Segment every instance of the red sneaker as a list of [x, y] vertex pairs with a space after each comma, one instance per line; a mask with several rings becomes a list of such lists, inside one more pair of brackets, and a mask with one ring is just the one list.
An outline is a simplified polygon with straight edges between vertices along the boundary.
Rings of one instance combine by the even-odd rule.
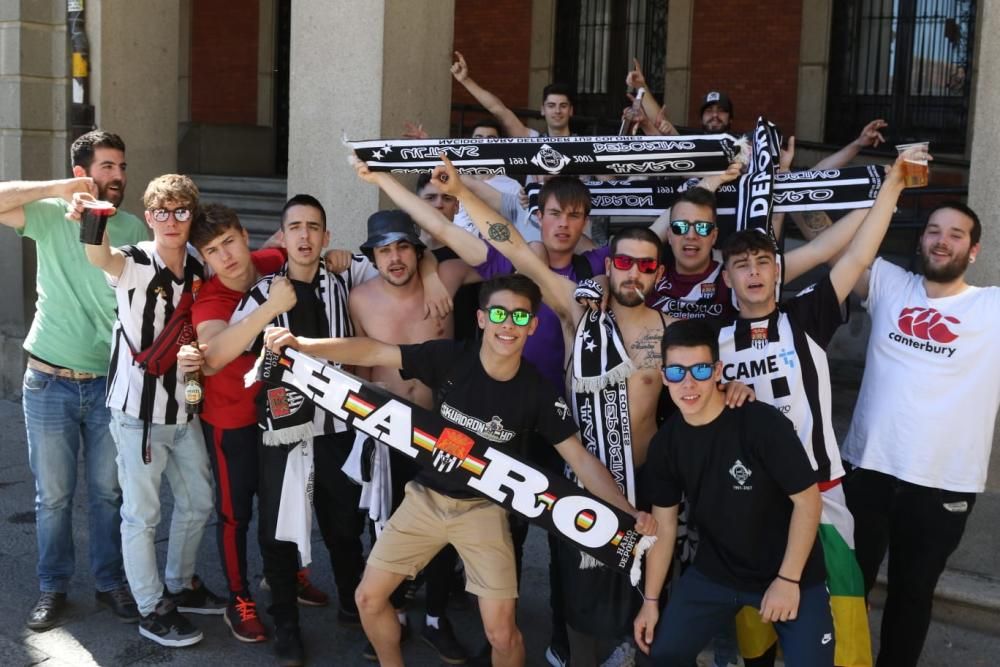
[[329, 595], [313, 586], [308, 577], [308, 568], [303, 568], [298, 571], [297, 600], [300, 605], [320, 607], [329, 605]]
[[235, 602], [228, 605], [225, 611], [224, 618], [234, 637], [240, 641], [250, 643], [263, 642], [267, 640], [267, 631], [258, 616], [255, 602], [251, 599], [237, 596]]

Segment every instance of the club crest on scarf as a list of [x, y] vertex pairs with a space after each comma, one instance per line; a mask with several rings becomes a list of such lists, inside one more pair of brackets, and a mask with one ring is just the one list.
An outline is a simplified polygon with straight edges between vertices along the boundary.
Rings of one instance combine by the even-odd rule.
[[565, 156], [547, 144], [543, 144], [536, 155], [531, 160], [531, 162], [551, 174], [557, 174], [570, 162], [570, 158]]

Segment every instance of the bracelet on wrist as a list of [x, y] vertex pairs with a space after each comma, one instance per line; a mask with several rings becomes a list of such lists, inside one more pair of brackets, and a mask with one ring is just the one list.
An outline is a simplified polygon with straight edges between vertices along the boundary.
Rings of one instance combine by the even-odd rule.
[[644, 594], [641, 594], [644, 601], [645, 602], [657, 602], [659, 601], [659, 597], [649, 597]]
[[775, 576], [779, 579], [792, 584], [799, 585], [801, 580], [798, 580], [786, 577], [779, 573]]

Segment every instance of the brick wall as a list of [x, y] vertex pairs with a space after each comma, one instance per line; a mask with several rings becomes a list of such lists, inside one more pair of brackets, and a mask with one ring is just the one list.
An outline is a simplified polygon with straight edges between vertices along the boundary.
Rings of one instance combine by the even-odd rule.
[[[510, 108], [527, 107], [528, 98], [531, 16], [531, 0], [455, 0], [454, 48], [465, 56], [472, 78], [487, 90], [495, 94]], [[459, 84], [453, 81], [452, 102], [476, 103], [473, 97]]]
[[191, 28], [191, 91], [191, 121], [198, 123], [256, 125], [257, 115], [258, 9], [258, 2], [232, 2], [228, 0], [199, 0], [191, 3], [192, 22]]
[[688, 124], [694, 127], [700, 126], [699, 109], [705, 94], [712, 89], [728, 93], [733, 102], [735, 116], [733, 130], [741, 131], [749, 130], [759, 114], [763, 114], [778, 125], [786, 137], [794, 134], [796, 111], [802, 7], [801, 0], [718, 0], [712, 3], [695, 2], [692, 31], [690, 105]]

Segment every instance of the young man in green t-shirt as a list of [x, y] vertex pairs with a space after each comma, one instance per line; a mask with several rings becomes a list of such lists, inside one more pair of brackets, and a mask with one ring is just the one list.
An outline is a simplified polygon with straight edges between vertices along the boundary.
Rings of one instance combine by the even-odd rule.
[[[126, 584], [121, 552], [120, 511], [122, 497], [117, 477], [116, 448], [109, 429], [110, 413], [104, 402], [112, 326], [115, 319], [115, 296], [100, 270], [89, 265], [79, 240], [80, 225], [65, 218], [73, 193], [86, 192], [119, 207], [126, 187], [125, 143], [118, 136], [98, 129], [81, 136], [71, 146], [73, 178], [52, 181], [0, 183], [0, 222], [36, 243], [38, 271], [35, 315], [24, 344], [29, 356], [23, 384], [23, 401], [30, 465], [36, 482], [36, 520], [39, 557], [37, 570], [41, 595], [29, 615], [27, 627], [40, 632], [58, 623], [74, 567], [72, 505], [81, 443], [87, 474], [90, 533], [90, 559], [99, 601], [108, 605], [122, 622], [138, 622], [139, 614]], [[137, 217], [119, 210], [107, 223], [112, 246], [131, 244], [148, 239], [146, 227]]]

